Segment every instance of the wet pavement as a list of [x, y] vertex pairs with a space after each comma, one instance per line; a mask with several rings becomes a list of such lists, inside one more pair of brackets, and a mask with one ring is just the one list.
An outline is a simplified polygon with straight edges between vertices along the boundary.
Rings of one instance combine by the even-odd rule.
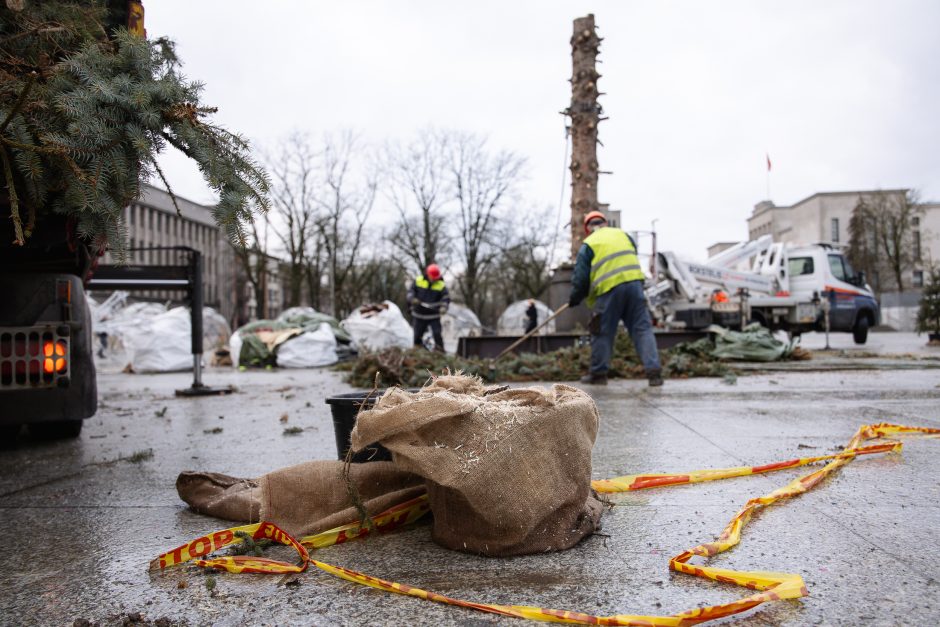
[[[137, 617], [149, 623], [203, 625], [518, 624], [522, 621], [380, 592], [337, 579], [314, 568], [292, 580], [277, 576], [217, 574], [211, 593], [204, 574], [185, 566], [155, 576], [147, 571], [148, 562], [166, 549], [232, 524], [189, 512], [176, 495], [174, 481], [181, 470], [208, 470], [249, 477], [308, 459], [333, 459], [337, 451], [326, 396], [351, 390], [330, 370], [239, 371], [208, 369], [206, 384], [238, 386], [231, 396], [178, 399], [173, 390], [188, 386], [191, 374], [143, 375], [104, 373], [99, 376], [101, 407], [76, 441], [37, 444], [22, 436], [16, 448], [0, 451], [0, 513], [8, 530], [0, 574], [0, 624], [72, 624], [77, 619], [115, 625]], [[814, 371], [768, 372], [723, 379], [667, 380], [664, 388], [650, 390], [640, 381], [613, 381], [607, 388], [591, 388], [602, 420], [594, 452], [594, 478], [759, 464], [840, 450], [860, 425], [883, 421], [940, 428], [940, 353], [908, 334], [873, 334], [868, 346], [857, 349], [850, 342], [839, 350], [874, 353], [886, 363], [904, 366], [859, 370], [841, 366], [861, 357], [842, 356]], [[923, 625], [940, 623], [940, 588], [935, 565], [940, 553], [940, 439], [905, 438], [904, 452], [856, 459], [806, 495], [761, 511], [746, 528], [740, 545], [707, 563], [725, 568], [799, 573], [807, 583], [809, 597], [769, 604], [721, 624], [758, 625]], [[617, 506], [605, 514], [603, 531], [567, 552], [505, 559], [485, 558], [451, 552], [432, 543], [428, 525], [318, 551], [316, 559], [468, 600], [533, 605], [605, 615], [627, 613], [664, 615], [745, 597], [747, 590], [668, 571], [668, 558], [715, 536], [750, 497], [765, 494], [808, 471], [804, 469], [615, 496]], [[804, 347], [820, 338], [804, 337]]]

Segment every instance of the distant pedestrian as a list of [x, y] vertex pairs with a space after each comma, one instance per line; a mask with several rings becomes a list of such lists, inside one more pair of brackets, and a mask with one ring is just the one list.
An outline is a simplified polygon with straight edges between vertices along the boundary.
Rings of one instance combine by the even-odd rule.
[[444, 353], [441, 322], [440, 318], [448, 309], [450, 302], [449, 293], [442, 278], [441, 270], [437, 264], [429, 264], [423, 273], [417, 276], [408, 291], [407, 297], [411, 308], [414, 332], [414, 346], [423, 346], [423, 337], [429, 326], [432, 332], [436, 350]]
[[636, 245], [622, 229], [608, 227], [606, 217], [600, 211], [592, 211], [585, 216], [584, 223], [585, 231], [588, 235], [578, 253], [573, 275], [569, 307], [577, 306], [586, 296], [588, 305], [593, 307], [594, 312], [589, 328], [591, 332], [591, 359], [590, 372], [580, 380], [584, 383], [605, 385], [615, 338], [621, 319], [627, 329], [646, 372], [650, 386], [661, 386], [663, 382], [659, 357], [643, 287], [644, 277], [636, 253]]
[[528, 299], [528, 307], [525, 312], [526, 316], [526, 320], [524, 334], [527, 334], [531, 332], [537, 327], [538, 321], [538, 311], [534, 299]]

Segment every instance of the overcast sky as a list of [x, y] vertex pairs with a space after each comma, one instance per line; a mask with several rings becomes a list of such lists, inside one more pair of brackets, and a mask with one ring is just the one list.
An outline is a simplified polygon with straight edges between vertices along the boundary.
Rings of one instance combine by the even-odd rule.
[[[428, 125], [484, 133], [493, 145], [527, 156], [529, 176], [522, 191], [532, 205], [558, 207], [565, 146], [563, 111], [570, 99], [572, 19], [594, 12], [601, 38], [601, 103], [609, 120], [601, 124], [600, 168], [614, 173], [600, 179], [599, 199], [622, 211], [624, 229], [648, 229], [655, 218], [661, 247], [700, 259], [712, 242], [747, 239], [746, 220], [755, 204], [767, 197], [766, 154], [771, 158], [770, 200], [787, 206], [817, 192], [906, 187], [918, 188], [926, 200], [940, 200], [940, 36], [940, 3], [935, 0], [639, 1], [363, 1], [151, 0], [145, 3], [148, 35], [174, 38], [187, 76], [205, 82], [204, 102], [220, 107], [216, 121], [266, 147], [293, 131], [359, 130], [366, 139], [407, 138]], [[163, 162], [175, 192], [200, 203], [214, 200], [196, 170], [170, 154]], [[567, 222], [570, 187], [566, 185], [563, 211]]]

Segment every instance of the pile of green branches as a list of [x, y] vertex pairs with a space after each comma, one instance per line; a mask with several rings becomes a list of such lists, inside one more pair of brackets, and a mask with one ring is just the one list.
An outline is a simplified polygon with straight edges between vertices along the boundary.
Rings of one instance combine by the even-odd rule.
[[125, 241], [121, 212], [128, 203], [140, 196], [141, 183], [156, 175], [173, 194], [155, 158], [170, 144], [194, 160], [221, 202], [213, 208], [215, 219], [233, 242], [244, 242], [244, 228], [256, 210], [267, 208], [268, 177], [250, 156], [247, 140], [208, 121], [207, 116], [217, 110], [200, 102], [201, 85], [183, 77], [173, 43], [166, 39], [148, 40], [111, 26], [104, 1], [32, 0], [0, 3], [0, 181], [4, 182], [0, 203], [9, 206], [16, 244], [26, 244], [41, 217], [50, 212], [74, 218], [78, 235], [100, 250], [109, 245], [120, 259]]
[[[590, 346], [562, 348], [546, 354], [523, 353], [518, 355], [511, 354], [495, 362], [486, 359], [462, 358], [455, 355], [430, 352], [421, 348], [403, 349], [393, 348], [378, 352], [363, 353], [355, 360], [339, 364], [336, 369], [347, 371], [346, 381], [355, 387], [372, 388], [377, 372], [381, 386], [422, 387], [431, 376], [447, 372], [461, 371], [467, 374], [479, 376], [488, 382], [527, 381], [575, 381], [588, 372], [590, 363]], [[705, 376], [722, 377], [731, 372], [731, 367], [708, 354], [708, 339], [694, 343], [684, 344], [659, 352], [665, 376], [672, 378]], [[621, 331], [616, 338], [608, 376], [612, 378], [645, 378], [645, 371], [627, 334]]]

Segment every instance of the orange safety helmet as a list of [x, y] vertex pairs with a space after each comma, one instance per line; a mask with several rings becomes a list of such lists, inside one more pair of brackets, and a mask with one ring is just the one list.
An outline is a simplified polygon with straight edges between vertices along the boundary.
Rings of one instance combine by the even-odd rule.
[[432, 263], [427, 266], [425, 273], [428, 279], [435, 281], [439, 280], [442, 276], [441, 271], [438, 265]]
[[586, 234], [590, 234], [590, 230], [588, 229], [588, 225], [591, 220], [599, 218], [607, 222], [607, 218], [602, 212], [598, 211], [592, 211], [585, 215], [583, 222], [584, 229]]

